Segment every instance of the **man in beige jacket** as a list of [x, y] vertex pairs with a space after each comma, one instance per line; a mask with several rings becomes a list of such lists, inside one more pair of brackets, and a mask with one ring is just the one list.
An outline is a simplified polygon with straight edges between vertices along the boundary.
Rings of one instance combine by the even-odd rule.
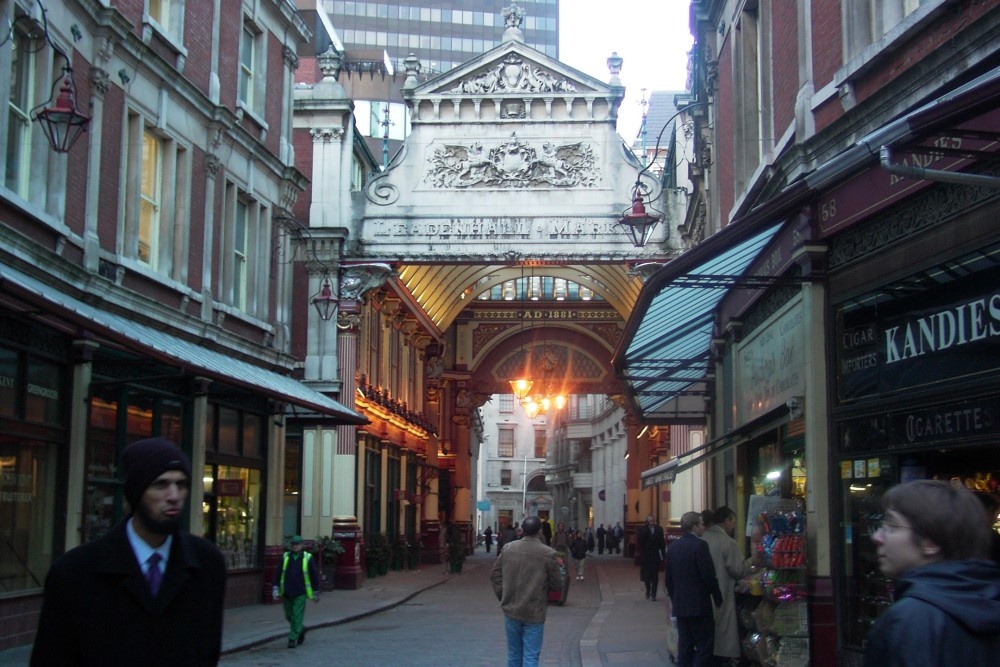
[[505, 617], [505, 626], [508, 645], [508, 667], [534, 667], [538, 665], [542, 643], [549, 591], [561, 591], [564, 583], [560, 557], [557, 552], [543, 543], [539, 536], [541, 523], [538, 517], [531, 516], [524, 519], [522, 524], [523, 538], [506, 545], [495, 562], [490, 575], [493, 588]]
[[714, 652], [718, 664], [728, 664], [741, 655], [741, 646], [738, 629], [737, 614], [735, 602], [735, 583], [750, 573], [751, 565], [749, 559], [743, 560], [740, 555], [738, 546], [731, 535], [736, 525], [736, 515], [729, 507], [723, 506], [714, 511], [714, 524], [706, 530], [702, 537], [709, 547], [723, 599], [723, 604], [715, 609], [715, 629]]

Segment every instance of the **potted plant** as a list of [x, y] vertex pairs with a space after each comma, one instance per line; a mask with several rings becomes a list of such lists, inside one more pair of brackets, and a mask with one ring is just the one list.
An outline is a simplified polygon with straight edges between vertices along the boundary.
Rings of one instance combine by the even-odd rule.
[[373, 533], [366, 542], [366, 554], [368, 574], [369, 578], [384, 575], [387, 573], [391, 556], [391, 547], [385, 534], [381, 533]]
[[415, 571], [419, 569], [421, 553], [421, 546], [418, 538], [407, 543], [407, 548], [408, 568]]
[[393, 570], [402, 571], [405, 566], [407, 554], [407, 546], [405, 538], [398, 538], [391, 546], [391, 566]]
[[321, 536], [316, 539], [316, 546], [320, 561], [319, 561], [322, 584], [322, 591], [328, 591], [333, 590], [335, 586], [335, 579], [336, 569], [340, 554], [344, 552], [344, 547], [339, 541], [329, 536]]

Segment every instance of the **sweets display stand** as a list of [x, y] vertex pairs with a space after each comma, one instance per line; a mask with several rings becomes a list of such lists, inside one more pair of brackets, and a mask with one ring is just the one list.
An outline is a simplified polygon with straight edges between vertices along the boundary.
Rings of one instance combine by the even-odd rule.
[[808, 612], [806, 567], [807, 559], [804, 506], [799, 499], [775, 499], [767, 504], [767, 509], [755, 517], [751, 545], [753, 550], [765, 567], [740, 582], [740, 622], [744, 629], [743, 642], [744, 657], [752, 663], [774, 667], [807, 667], [809, 662]]

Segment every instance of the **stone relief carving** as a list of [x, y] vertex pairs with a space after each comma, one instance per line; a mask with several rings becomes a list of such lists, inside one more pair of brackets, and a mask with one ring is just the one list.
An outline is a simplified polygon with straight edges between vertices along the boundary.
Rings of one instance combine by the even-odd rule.
[[479, 141], [469, 146], [444, 145], [434, 151], [425, 181], [438, 188], [466, 188], [476, 186], [496, 188], [518, 188], [535, 185], [552, 185], [560, 187], [593, 187], [599, 175], [592, 146], [581, 142], [558, 145], [546, 142], [540, 151], [513, 135], [510, 139], [487, 151]]
[[553, 92], [577, 92], [576, 87], [565, 78], [558, 79], [550, 72], [541, 69], [525, 61], [516, 54], [511, 53], [500, 63], [463, 80], [448, 92], [477, 94], [526, 92], [530, 93]]
[[342, 267], [342, 275], [340, 281], [340, 299], [358, 300], [362, 294], [370, 289], [380, 286], [393, 274], [392, 268], [385, 264], [363, 264]]

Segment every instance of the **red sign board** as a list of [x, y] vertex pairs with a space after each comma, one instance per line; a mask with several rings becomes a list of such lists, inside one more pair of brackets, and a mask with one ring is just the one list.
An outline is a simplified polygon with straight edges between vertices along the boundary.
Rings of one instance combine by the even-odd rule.
[[244, 494], [244, 480], [240, 479], [217, 479], [214, 484], [216, 496], [233, 497], [242, 497]]

